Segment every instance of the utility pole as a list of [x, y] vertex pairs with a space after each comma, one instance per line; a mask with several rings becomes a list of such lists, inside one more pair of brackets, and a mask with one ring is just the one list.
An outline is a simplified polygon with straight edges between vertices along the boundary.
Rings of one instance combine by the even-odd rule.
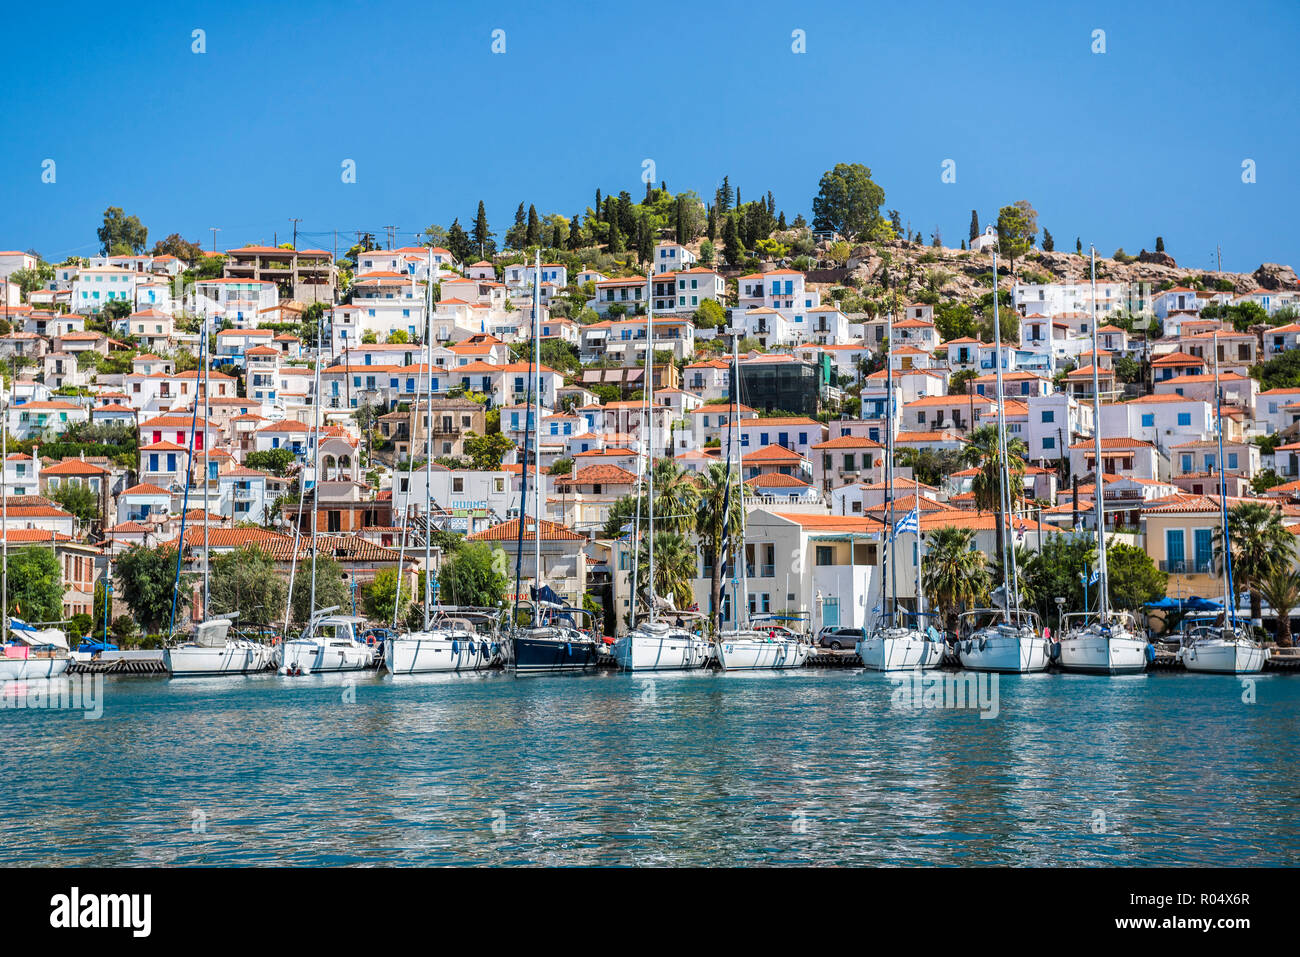
[[1216, 245], [1216, 251], [1217, 271], [1221, 273], [1222, 271], [1222, 254], [1221, 245]]
[[213, 235], [213, 244], [212, 249], [213, 253], [217, 253], [217, 238], [216, 236], [217, 232], [221, 231], [221, 227], [209, 227]]
[[300, 218], [290, 218], [290, 220], [293, 225], [293, 242], [292, 240], [293, 249], [296, 251], [297, 224], [302, 221]]
[[387, 225], [383, 227], [388, 233], [387, 249], [391, 250], [393, 246], [393, 241], [395, 232], [398, 227], [394, 225]]

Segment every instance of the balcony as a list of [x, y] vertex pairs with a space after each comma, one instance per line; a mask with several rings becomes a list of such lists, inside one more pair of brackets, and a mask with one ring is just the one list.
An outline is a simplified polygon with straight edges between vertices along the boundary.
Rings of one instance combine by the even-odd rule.
[[1217, 573], [1216, 562], [1212, 559], [1198, 559], [1194, 560], [1160, 561], [1159, 566], [1160, 570], [1172, 574], [1204, 574], [1209, 575]]

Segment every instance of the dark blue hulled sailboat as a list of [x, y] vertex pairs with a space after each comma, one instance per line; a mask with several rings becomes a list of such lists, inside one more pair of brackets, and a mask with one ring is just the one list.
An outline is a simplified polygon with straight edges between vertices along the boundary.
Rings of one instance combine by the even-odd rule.
[[[597, 662], [597, 640], [577, 630], [578, 616], [590, 616], [585, 610], [566, 607], [555, 592], [543, 582], [541, 560], [541, 482], [539, 473], [534, 489], [533, 537], [535, 565], [534, 581], [527, 604], [531, 619], [527, 627], [515, 625], [511, 637], [511, 665], [517, 675], [530, 674], [577, 672], [593, 669]], [[538, 460], [539, 440], [536, 421], [540, 414], [540, 388], [534, 389], [540, 364], [540, 339], [538, 325], [538, 278], [540, 274], [540, 256], [538, 252], [534, 280], [532, 319], [533, 354], [528, 379], [528, 412], [526, 420], [516, 559], [516, 595], [513, 619], [517, 622], [522, 572], [522, 556], [527, 518], [529, 443], [531, 437], [534, 469]]]

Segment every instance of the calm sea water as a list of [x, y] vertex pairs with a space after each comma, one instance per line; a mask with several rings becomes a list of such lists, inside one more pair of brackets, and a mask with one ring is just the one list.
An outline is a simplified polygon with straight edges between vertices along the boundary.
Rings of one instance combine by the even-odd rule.
[[1249, 705], [1236, 678], [1182, 674], [1105, 678], [1047, 675], [1002, 677], [997, 718], [981, 719], [977, 711], [892, 708], [893, 685], [883, 676], [843, 670], [743, 676], [580, 676], [515, 678], [505, 675], [393, 678], [106, 679], [102, 719], [65, 711], [0, 710], [3, 812], [0, 816], [0, 863], [53, 865], [468, 864], [517, 865], [1000, 864], [1023, 865], [1284, 865], [1300, 861], [1300, 676], [1260, 676]]

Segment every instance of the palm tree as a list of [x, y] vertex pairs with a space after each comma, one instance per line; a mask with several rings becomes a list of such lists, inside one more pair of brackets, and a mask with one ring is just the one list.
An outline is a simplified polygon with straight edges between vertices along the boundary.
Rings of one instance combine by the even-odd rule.
[[655, 499], [654, 503], [656, 528], [684, 535], [692, 532], [695, 528], [698, 516], [701, 494], [697, 476], [681, 467], [679, 463], [670, 458], [660, 458], [654, 465]]
[[958, 608], [981, 600], [987, 594], [989, 583], [985, 554], [975, 549], [974, 530], [942, 525], [928, 533], [922, 567], [924, 589], [940, 610], [944, 623], [951, 623], [955, 618]]
[[[654, 538], [654, 594], [660, 598], [671, 598], [677, 608], [684, 609], [694, 602], [692, 584], [697, 576], [695, 552], [685, 537], [677, 533], [656, 531]], [[649, 582], [649, 557], [644, 541], [638, 559], [638, 581]]]
[[1293, 560], [1277, 561], [1269, 568], [1264, 578], [1257, 583], [1258, 591], [1275, 612], [1277, 623], [1276, 641], [1279, 646], [1289, 648], [1292, 644], [1290, 618], [1293, 611], [1300, 606], [1300, 571]]
[[[1018, 438], [1007, 438], [1008, 461], [1004, 469], [996, 424], [974, 429], [967, 438], [968, 461], [973, 461], [979, 468], [971, 483], [977, 511], [999, 511], [1001, 499], [1000, 485], [1005, 470], [1009, 484], [1011, 508], [1013, 512], [1024, 497], [1025, 458], [1028, 452], [1025, 442]], [[1002, 523], [998, 523], [996, 529], [997, 554], [1002, 556], [1004, 549], [1004, 529]]]
[[[1294, 559], [1297, 539], [1282, 522], [1280, 511], [1267, 505], [1253, 502], [1242, 502], [1229, 510], [1228, 519], [1234, 590], [1245, 589], [1250, 591], [1251, 620], [1259, 620], [1263, 614], [1259, 584], [1267, 575], [1274, 564], [1290, 564]], [[1222, 568], [1223, 545], [1221, 530], [1215, 529], [1215, 555]], [[1235, 593], [1230, 599], [1235, 602]]]
[[712, 626], [715, 632], [720, 628], [721, 613], [722, 571], [723, 528], [726, 523], [726, 512], [730, 512], [729, 523], [731, 533], [737, 536], [744, 520], [744, 509], [740, 495], [734, 487], [728, 490], [727, 468], [722, 464], [713, 463], [709, 467], [700, 501], [696, 530], [705, 556], [712, 566], [710, 585]]

